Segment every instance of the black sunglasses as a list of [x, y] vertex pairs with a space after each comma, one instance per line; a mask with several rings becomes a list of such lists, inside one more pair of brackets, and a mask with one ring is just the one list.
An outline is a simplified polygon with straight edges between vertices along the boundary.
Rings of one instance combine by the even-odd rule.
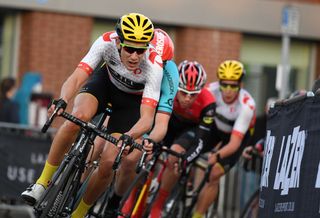
[[120, 44], [125, 51], [130, 54], [133, 54], [135, 52], [139, 55], [143, 54], [147, 49], [149, 47], [136, 47], [129, 45], [128, 45], [124, 43], [120, 43]]

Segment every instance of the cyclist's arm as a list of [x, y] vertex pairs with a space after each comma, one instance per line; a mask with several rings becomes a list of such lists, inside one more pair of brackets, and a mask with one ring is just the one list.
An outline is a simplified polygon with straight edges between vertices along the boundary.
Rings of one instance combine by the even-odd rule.
[[173, 107], [173, 103], [177, 90], [179, 81], [179, 77], [178, 70], [175, 63], [172, 61], [167, 61], [164, 68], [163, 72], [163, 76], [161, 84], [161, 94], [158, 106], [153, 129], [149, 135], [149, 137], [156, 142], [160, 142], [165, 136], [167, 132], [169, 122]]
[[104, 39], [108, 37], [104, 37], [100, 36], [92, 45], [90, 49], [87, 53], [83, 58], [76, 69], [75, 70], [64, 83], [61, 90], [60, 98], [61, 98], [67, 102], [76, 95], [80, 88], [88, 78], [89, 76], [98, 65], [102, 58], [103, 53], [111, 43], [111, 42], [112, 41]]
[[80, 88], [85, 82], [88, 78], [89, 77], [87, 73], [81, 68], [77, 67], [75, 70], [68, 78], [64, 83], [62, 86], [61, 91], [60, 98], [61, 98], [68, 103], [69, 102], [71, 98], [73, 98]]
[[198, 157], [202, 150], [204, 146], [207, 146], [207, 143], [208, 139], [212, 133], [211, 130], [213, 125], [215, 125], [214, 122], [214, 117], [216, 105], [215, 103], [211, 103], [201, 111], [201, 120], [196, 131], [196, 140], [197, 144], [187, 151], [186, 156], [187, 156], [187, 160], [188, 162], [192, 162], [196, 157]]
[[136, 123], [126, 134], [130, 136], [134, 139], [136, 139], [142, 136], [142, 135], [150, 130], [152, 126], [155, 112], [155, 107], [149, 106], [151, 105], [141, 104], [140, 111], [140, 117], [139, 119]]
[[225, 158], [231, 155], [236, 152], [239, 148], [241, 144], [245, 134], [248, 130], [253, 118], [254, 114], [254, 110], [249, 107], [243, 107], [241, 112], [234, 125], [233, 131], [232, 131], [229, 142], [219, 150], [220, 159], [221, 158]]
[[155, 119], [155, 124], [151, 132], [148, 137], [156, 142], [160, 142], [165, 136], [167, 132], [169, 120], [170, 120], [170, 114], [165, 113], [157, 112]]
[[242, 154], [243, 157], [250, 160], [251, 158], [252, 160], [253, 155], [257, 155], [262, 158], [263, 158], [264, 152], [264, 138], [263, 138], [259, 140], [254, 144], [256, 145], [252, 145], [245, 148]]

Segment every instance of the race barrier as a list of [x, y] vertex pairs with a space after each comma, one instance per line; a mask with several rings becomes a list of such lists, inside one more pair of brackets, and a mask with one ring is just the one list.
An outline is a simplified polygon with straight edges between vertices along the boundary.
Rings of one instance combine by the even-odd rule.
[[1, 161], [0, 170], [0, 196], [1, 200], [10, 200], [19, 199], [21, 192], [27, 188], [30, 184], [35, 182], [42, 170], [50, 147], [51, 141], [50, 133], [46, 134], [41, 133], [39, 129], [33, 129], [29, 127], [24, 127], [20, 125], [12, 125], [4, 123], [0, 123], [0, 157]]
[[260, 186], [259, 213], [259, 218], [281, 218], [320, 217], [320, 145], [320, 95], [316, 94], [314, 97], [312, 92], [308, 92], [306, 95], [276, 103], [275, 107], [270, 110], [267, 123], [267, 132], [263, 165], [262, 170]]

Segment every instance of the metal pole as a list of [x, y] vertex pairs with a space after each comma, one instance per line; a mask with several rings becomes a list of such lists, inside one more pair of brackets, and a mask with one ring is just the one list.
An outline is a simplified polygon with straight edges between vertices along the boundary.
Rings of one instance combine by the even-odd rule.
[[282, 73], [282, 77], [281, 82], [282, 80], [281, 88], [279, 92], [279, 98], [282, 99], [286, 98], [289, 93], [289, 85], [290, 67], [290, 63], [289, 59], [290, 51], [290, 38], [288, 33], [284, 33], [283, 35], [282, 33], [282, 48], [281, 59]]

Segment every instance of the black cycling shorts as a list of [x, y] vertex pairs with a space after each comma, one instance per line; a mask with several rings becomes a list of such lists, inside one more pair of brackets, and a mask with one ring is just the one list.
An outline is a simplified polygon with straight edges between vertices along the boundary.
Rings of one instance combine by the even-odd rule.
[[96, 68], [89, 78], [87, 82], [80, 91], [80, 93], [89, 93], [96, 97], [99, 103], [98, 108], [97, 114], [102, 113], [107, 106], [108, 102], [112, 104], [112, 113], [109, 120], [108, 125], [108, 132], [111, 133], [117, 132], [120, 133], [124, 133], [130, 130], [140, 117], [140, 108], [142, 95], [139, 95], [127, 93], [120, 90], [110, 81], [107, 69], [105, 65]]
[[[231, 134], [229, 133], [222, 132], [220, 129], [219, 131], [215, 125], [214, 125], [211, 130], [209, 135], [208, 135], [204, 141], [203, 149], [202, 149], [201, 153], [205, 153], [214, 150], [215, 146], [216, 146], [221, 142], [223, 143], [219, 149], [220, 149], [228, 143], [230, 139]], [[220, 163], [223, 167], [225, 172], [229, 171], [237, 162], [242, 154], [243, 149], [247, 146], [248, 143], [250, 138], [250, 131], [247, 131], [241, 144], [240, 147], [235, 153], [228, 157], [222, 159]], [[197, 146], [196, 132], [196, 128], [193, 128], [186, 131], [179, 137], [174, 140], [174, 144], [178, 144], [183, 147], [186, 151], [188, 154], [191, 149], [195, 150], [194, 149], [196, 145]]]

